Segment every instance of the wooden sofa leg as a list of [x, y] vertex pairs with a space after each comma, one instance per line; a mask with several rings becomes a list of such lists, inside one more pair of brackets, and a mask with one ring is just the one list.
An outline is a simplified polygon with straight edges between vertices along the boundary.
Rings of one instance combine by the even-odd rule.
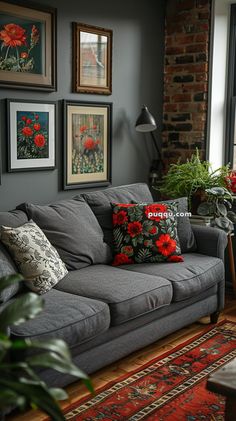
[[215, 324], [219, 321], [218, 320], [220, 313], [221, 312], [217, 311], [213, 313], [210, 315], [210, 322], [211, 324]]

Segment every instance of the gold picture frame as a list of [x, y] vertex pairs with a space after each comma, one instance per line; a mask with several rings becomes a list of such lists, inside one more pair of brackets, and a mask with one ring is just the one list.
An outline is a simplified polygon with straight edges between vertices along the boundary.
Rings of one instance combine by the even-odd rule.
[[112, 30], [80, 23], [75, 23], [74, 21], [73, 26], [73, 92], [111, 95], [112, 91], [112, 40], [113, 32]]

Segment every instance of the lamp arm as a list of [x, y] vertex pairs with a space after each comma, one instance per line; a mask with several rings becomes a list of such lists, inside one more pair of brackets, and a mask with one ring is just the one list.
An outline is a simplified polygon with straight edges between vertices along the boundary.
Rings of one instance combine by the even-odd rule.
[[158, 146], [157, 142], [153, 133], [153, 131], [150, 132], [153, 142], [154, 146], [157, 152], [158, 158], [163, 166], [164, 168], [164, 162], [162, 158], [160, 150]]

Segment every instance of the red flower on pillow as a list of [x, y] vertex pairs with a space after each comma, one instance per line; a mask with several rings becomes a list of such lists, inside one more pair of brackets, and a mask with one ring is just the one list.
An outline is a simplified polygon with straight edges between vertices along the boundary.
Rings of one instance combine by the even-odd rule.
[[152, 229], [149, 230], [149, 233], [154, 235], [155, 234], [157, 233], [157, 228], [158, 227], [154, 226], [150, 228]]
[[128, 218], [127, 217], [127, 212], [123, 211], [120, 211], [116, 214], [115, 223], [116, 221], [115, 225], [123, 225], [126, 221], [127, 223]]
[[174, 255], [170, 256], [167, 260], [169, 262], [174, 262], [172, 263], [177, 262], [175, 263], [183, 262], [184, 260], [182, 256], [178, 255]]
[[136, 204], [116, 204], [116, 206], [121, 206], [125, 208], [132, 207], [136, 206]]
[[132, 236], [132, 238], [138, 236], [142, 231], [142, 224], [140, 222], [136, 221], [132, 222], [131, 221], [128, 225], [127, 231], [131, 238]]
[[176, 242], [175, 240], [171, 238], [169, 234], [162, 234], [156, 242], [156, 247], [157, 245], [158, 250], [162, 255], [167, 256], [171, 255], [176, 249]]
[[129, 256], [123, 253], [120, 253], [116, 255], [112, 264], [114, 266], [118, 266], [124, 264], [132, 264], [133, 262], [133, 260], [128, 257]]
[[117, 214], [113, 213], [112, 217], [113, 221], [113, 226], [117, 225]]
[[162, 219], [166, 219], [166, 216], [162, 215], [161, 216], [157, 215], [155, 217], [155, 214], [163, 214], [168, 212], [167, 207], [166, 205], [160, 204], [153, 204], [145, 206], [145, 214], [148, 219], [157, 221], [157, 222], [161, 220]]
[[133, 247], [128, 245], [126, 247], [125, 245], [122, 249], [122, 250], [125, 254], [129, 256], [132, 255], [133, 255]]

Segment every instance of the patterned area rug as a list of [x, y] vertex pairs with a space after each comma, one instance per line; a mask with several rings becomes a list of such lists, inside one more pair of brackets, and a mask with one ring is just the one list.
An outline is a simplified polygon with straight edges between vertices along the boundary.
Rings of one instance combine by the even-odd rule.
[[225, 401], [223, 397], [206, 390], [206, 380], [209, 374], [236, 357], [236, 323], [225, 321], [208, 329], [201, 335], [197, 336], [146, 364], [138, 370], [126, 375], [98, 390], [95, 396], [79, 400], [68, 409], [65, 414], [66, 420], [77, 421], [111, 421], [115, 420], [130, 421], [148, 420], [165, 421], [223, 421]]

